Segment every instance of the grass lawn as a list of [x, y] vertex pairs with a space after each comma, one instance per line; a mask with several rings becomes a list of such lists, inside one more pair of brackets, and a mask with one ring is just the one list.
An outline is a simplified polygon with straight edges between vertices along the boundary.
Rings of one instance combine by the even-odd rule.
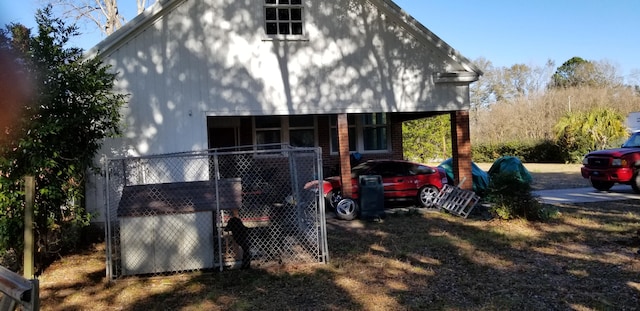
[[374, 222], [327, 220], [330, 264], [299, 266], [274, 266], [249, 270], [233, 270], [184, 274], [161, 277], [128, 277], [109, 284], [105, 279], [105, 261], [104, 244], [96, 244], [83, 252], [62, 258], [49, 267], [40, 278], [42, 310], [636, 310], [640, 309], [640, 235], [640, 202], [632, 200], [559, 206], [561, 216], [546, 223], [515, 221], [486, 220], [479, 217], [466, 219], [435, 211], [423, 213], [409, 212], [390, 215], [382, 222]]

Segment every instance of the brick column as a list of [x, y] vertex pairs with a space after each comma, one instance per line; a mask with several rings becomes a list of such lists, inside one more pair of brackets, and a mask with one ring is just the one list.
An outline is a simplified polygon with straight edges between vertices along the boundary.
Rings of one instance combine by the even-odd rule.
[[402, 129], [403, 121], [391, 114], [390, 122], [391, 140], [391, 155], [392, 159], [397, 159], [402, 160], [404, 159], [403, 146], [403, 131]]
[[451, 117], [451, 123], [453, 166], [454, 181], [457, 186], [464, 179], [464, 183], [459, 187], [466, 190], [472, 190], [472, 169], [470, 133], [469, 120], [469, 111], [456, 111], [450, 113]]
[[342, 188], [343, 197], [347, 198], [351, 198], [353, 193], [351, 181], [351, 169], [350, 160], [349, 141], [348, 122], [347, 113], [338, 114], [337, 119], [338, 141], [339, 145], [340, 164]]

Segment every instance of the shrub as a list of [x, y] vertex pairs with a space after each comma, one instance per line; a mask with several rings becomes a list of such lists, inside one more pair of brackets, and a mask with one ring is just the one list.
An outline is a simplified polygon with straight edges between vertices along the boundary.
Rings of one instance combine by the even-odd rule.
[[525, 153], [524, 160], [525, 162], [536, 163], [564, 163], [563, 158], [564, 160], [565, 156], [561, 148], [554, 141], [550, 140], [544, 140], [534, 144], [533, 146], [528, 147], [528, 149]]
[[499, 144], [476, 144], [472, 146], [472, 157], [475, 162], [479, 162], [490, 163], [503, 156], [515, 156], [519, 158], [524, 162], [537, 163], [564, 163], [567, 156], [563, 149], [554, 142], [550, 140], [544, 140], [535, 142], [506, 142]]
[[9, 248], [11, 249], [4, 250], [0, 250], [0, 265], [12, 271], [19, 271], [21, 267], [20, 258], [14, 248]]
[[515, 172], [502, 172], [491, 176], [491, 180], [488, 190], [488, 195], [484, 198], [492, 204], [489, 210], [494, 216], [507, 220], [518, 218], [537, 221], [544, 221], [553, 217], [558, 213], [553, 208], [544, 205], [538, 202], [532, 194], [530, 184], [520, 180]]

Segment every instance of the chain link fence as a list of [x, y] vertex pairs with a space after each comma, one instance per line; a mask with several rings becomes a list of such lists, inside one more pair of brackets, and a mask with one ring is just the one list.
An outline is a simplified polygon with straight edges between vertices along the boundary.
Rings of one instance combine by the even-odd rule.
[[[265, 145], [141, 157], [105, 160], [106, 182], [106, 212], [107, 276], [113, 279], [128, 275], [178, 273], [192, 270], [233, 268], [288, 263], [326, 263], [328, 259], [324, 202], [321, 191], [315, 187], [322, 179], [321, 152], [319, 148], [295, 148], [279, 145]], [[235, 230], [228, 223], [234, 218], [240, 219], [243, 226]]]

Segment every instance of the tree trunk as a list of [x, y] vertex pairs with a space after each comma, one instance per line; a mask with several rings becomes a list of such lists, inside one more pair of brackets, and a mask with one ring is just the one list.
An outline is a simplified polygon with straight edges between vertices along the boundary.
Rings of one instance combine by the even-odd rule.
[[122, 26], [122, 16], [120, 16], [118, 9], [117, 0], [104, 0], [104, 12], [106, 19], [105, 27], [104, 27], [106, 35], [110, 35]]

